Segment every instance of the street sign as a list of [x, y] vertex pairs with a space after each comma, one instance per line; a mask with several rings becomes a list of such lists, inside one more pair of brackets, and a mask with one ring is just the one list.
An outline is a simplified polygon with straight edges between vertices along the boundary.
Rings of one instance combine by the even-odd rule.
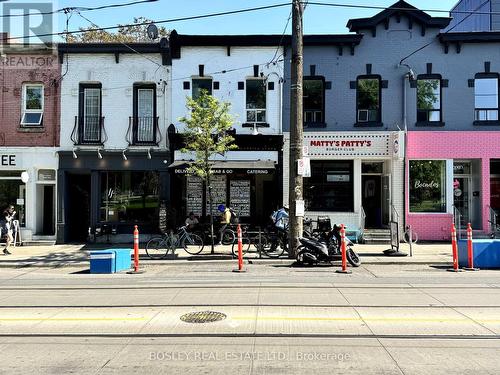
[[304, 217], [305, 215], [305, 201], [303, 200], [296, 200], [296, 216], [299, 217]]
[[311, 177], [311, 170], [310, 159], [309, 157], [305, 157], [301, 160], [303, 160], [303, 172], [302, 176], [305, 177]]

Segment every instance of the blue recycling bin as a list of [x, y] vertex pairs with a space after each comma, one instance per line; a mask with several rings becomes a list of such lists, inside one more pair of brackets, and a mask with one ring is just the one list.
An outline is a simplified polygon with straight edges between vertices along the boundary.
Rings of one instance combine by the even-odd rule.
[[[500, 269], [500, 239], [473, 239], [474, 267], [489, 269]], [[468, 263], [467, 240], [458, 240], [458, 249], [459, 267], [468, 267]]]
[[131, 269], [131, 249], [112, 249], [115, 253], [115, 271], [118, 272]]
[[116, 272], [116, 263], [115, 261], [116, 255], [115, 251], [111, 250], [104, 250], [100, 251], [90, 251], [90, 273], [95, 274], [99, 274], [112, 273]]

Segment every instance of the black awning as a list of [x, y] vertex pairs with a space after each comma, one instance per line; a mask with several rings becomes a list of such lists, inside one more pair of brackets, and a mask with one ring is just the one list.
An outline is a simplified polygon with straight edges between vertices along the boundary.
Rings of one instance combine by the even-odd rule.
[[[215, 173], [224, 174], [230, 174], [236, 171], [241, 172], [243, 169], [248, 174], [268, 174], [270, 171], [275, 169], [275, 162], [267, 160], [268, 161], [213, 161], [212, 167]], [[186, 169], [190, 166], [190, 161], [182, 160], [178, 160], [170, 164], [169, 168], [174, 170], [175, 174], [186, 174]]]

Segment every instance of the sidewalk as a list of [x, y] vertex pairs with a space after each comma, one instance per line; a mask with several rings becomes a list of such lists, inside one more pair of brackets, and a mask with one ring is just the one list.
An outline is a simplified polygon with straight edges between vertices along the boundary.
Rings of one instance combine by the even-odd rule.
[[[89, 251], [94, 250], [116, 248], [128, 248], [132, 249], [132, 245], [127, 244], [117, 245], [110, 245], [100, 244], [98, 245], [65, 245], [43, 246], [24, 246], [11, 248], [12, 255], [6, 256], [0, 254], [0, 267], [20, 268], [25, 267], [89, 267]], [[439, 243], [432, 244], [419, 244], [413, 245], [413, 256], [399, 257], [389, 257], [383, 255], [383, 250], [389, 249], [390, 245], [355, 245], [354, 249], [360, 255], [362, 264], [452, 264], [451, 245]], [[170, 254], [166, 259], [158, 260], [151, 260], [145, 253], [144, 249], [140, 248], [140, 262], [142, 266], [153, 265], [186, 264], [196, 262], [235, 262], [231, 255], [231, 246], [217, 246], [214, 254], [210, 254], [210, 247], [206, 246], [200, 255], [192, 256], [179, 249], [174, 256]], [[292, 264], [293, 260], [285, 257], [279, 259], [259, 258], [257, 253], [251, 253], [244, 257], [254, 263], [277, 264]], [[409, 246], [401, 243], [401, 251], [409, 255]]]

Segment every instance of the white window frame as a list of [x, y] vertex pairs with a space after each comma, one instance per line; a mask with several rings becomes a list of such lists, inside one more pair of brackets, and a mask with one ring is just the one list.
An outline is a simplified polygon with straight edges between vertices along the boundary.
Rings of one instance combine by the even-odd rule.
[[[22, 95], [22, 110], [21, 125], [25, 127], [34, 127], [41, 126], [43, 118], [44, 110], [44, 85], [41, 83], [24, 83], [22, 90], [23, 90]], [[34, 110], [26, 108], [27, 104], [27, 91], [28, 87], [37, 87], [41, 88], [41, 109]], [[26, 114], [30, 113], [34, 113], [41, 114], [40, 118], [38, 123], [28, 123], [24, 121]]]
[[[264, 78], [256, 77], [247, 77], [245, 81], [245, 122], [249, 124], [265, 124], [267, 121], [267, 115], [268, 97], [266, 81]], [[247, 108], [247, 87], [249, 81], [262, 81], [264, 88], [266, 96], [266, 108]], [[255, 121], [248, 121], [248, 112], [253, 112], [255, 117]], [[259, 112], [264, 112], [264, 121], [258, 121], [257, 118]]]

